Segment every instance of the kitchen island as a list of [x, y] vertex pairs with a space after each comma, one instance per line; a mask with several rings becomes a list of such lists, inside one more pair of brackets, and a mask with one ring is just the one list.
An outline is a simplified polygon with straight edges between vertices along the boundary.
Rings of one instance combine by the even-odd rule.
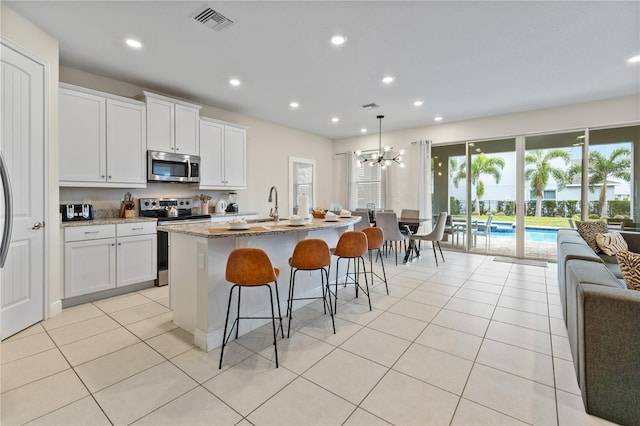
[[[288, 262], [298, 241], [310, 238], [324, 239], [330, 247], [334, 247], [343, 232], [353, 229], [353, 224], [359, 222], [361, 217], [351, 217], [332, 222], [316, 219], [302, 226], [291, 226], [288, 221], [251, 223], [248, 230], [230, 230], [227, 225], [213, 222], [181, 224], [163, 226], [161, 230], [169, 233], [170, 301], [176, 325], [194, 335], [194, 344], [205, 351], [209, 351], [221, 345], [226, 311], [231, 284], [225, 280], [226, 259], [234, 249], [245, 247], [261, 248], [267, 253], [274, 267], [279, 268], [278, 287], [282, 312], [285, 316], [290, 270]], [[242, 293], [242, 316], [270, 316], [270, 306], [263, 291], [247, 291]], [[296, 278], [296, 297], [314, 297], [322, 294], [319, 274], [299, 274]], [[266, 320], [245, 320], [240, 322], [239, 334], [244, 334], [266, 323]], [[333, 260], [331, 276], [335, 279], [335, 259]], [[235, 317], [235, 303], [232, 303], [231, 319]], [[307, 301], [299, 301], [294, 308], [301, 306]]]

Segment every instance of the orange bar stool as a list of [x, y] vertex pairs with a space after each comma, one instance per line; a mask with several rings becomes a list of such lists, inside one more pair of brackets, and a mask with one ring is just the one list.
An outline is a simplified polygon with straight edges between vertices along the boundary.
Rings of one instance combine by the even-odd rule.
[[[306, 239], [298, 242], [295, 248], [292, 256], [289, 260], [289, 264], [291, 268], [287, 309], [288, 323], [288, 338], [290, 334], [293, 306], [293, 300], [323, 299], [324, 303], [324, 313], [327, 314], [327, 306], [331, 317], [334, 335], [335, 333], [335, 323], [331, 303], [329, 283], [329, 269], [331, 262], [331, 254], [328, 246], [325, 241], [318, 239]], [[320, 271], [321, 277], [322, 293], [322, 297], [312, 297], [294, 298], [295, 277], [298, 271], [316, 271]]]
[[[338, 278], [340, 260], [347, 259], [348, 265], [353, 258], [355, 271], [353, 275], [352, 282], [348, 282], [349, 274], [347, 266], [347, 273], [344, 284], [354, 284], [356, 297], [358, 297], [358, 289], [362, 290], [367, 296], [370, 310], [372, 310], [368, 284], [366, 273], [366, 265], [363, 257], [368, 251], [367, 235], [360, 231], [347, 231], [341, 235], [336, 247], [333, 251], [334, 256], [338, 256], [336, 272], [335, 289], [335, 305], [334, 313], [337, 313], [337, 300]], [[366, 289], [362, 287], [359, 280], [360, 276], [360, 265], [362, 265], [363, 274], [365, 281], [365, 285]]]
[[[277, 341], [276, 320], [273, 301], [273, 292], [269, 283], [273, 282], [275, 286], [276, 300], [278, 308], [278, 317], [280, 321], [280, 330], [284, 338], [277, 283], [277, 278], [279, 274], [279, 270], [273, 267], [268, 256], [263, 250], [256, 248], [239, 248], [230, 253], [226, 267], [226, 280], [234, 284], [230, 291], [219, 364], [219, 369], [221, 369], [224, 351], [235, 326], [236, 330], [235, 337], [237, 339], [240, 319], [272, 319], [276, 367], [279, 367], [276, 339]], [[272, 313], [271, 317], [240, 317], [241, 289], [244, 287], [267, 287], [269, 292], [269, 299]], [[227, 336], [229, 317], [233, 293], [236, 288], [238, 289], [237, 316]]]
[[[388, 286], [383, 258], [381, 250], [384, 244], [384, 233], [381, 228], [373, 227], [362, 229], [362, 231], [367, 236], [371, 275], [372, 287], [374, 280], [374, 275], [379, 279], [385, 283], [387, 295], [389, 295], [389, 291]], [[373, 259], [372, 252], [377, 250], [376, 256], [376, 260], [379, 256], [381, 263], [383, 278], [373, 271]]]

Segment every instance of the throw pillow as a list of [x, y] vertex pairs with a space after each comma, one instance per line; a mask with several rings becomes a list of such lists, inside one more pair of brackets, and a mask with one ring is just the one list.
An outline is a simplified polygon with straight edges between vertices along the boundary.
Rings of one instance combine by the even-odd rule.
[[606, 255], [613, 256], [617, 254], [622, 251], [628, 251], [628, 246], [626, 242], [621, 234], [617, 232], [609, 232], [602, 234], [596, 234], [596, 241], [598, 246]]
[[640, 254], [627, 251], [622, 251], [617, 254], [617, 258], [626, 284], [629, 289], [640, 290]]
[[596, 237], [597, 234], [601, 233], [603, 234], [608, 232], [607, 224], [603, 222], [582, 222], [578, 221], [576, 224], [577, 229], [580, 235], [595, 253], [600, 253], [601, 251], [597, 244]]

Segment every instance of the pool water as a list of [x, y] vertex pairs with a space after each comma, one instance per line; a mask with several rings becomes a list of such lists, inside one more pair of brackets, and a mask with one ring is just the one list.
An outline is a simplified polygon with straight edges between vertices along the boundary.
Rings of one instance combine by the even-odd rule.
[[[555, 243], [557, 240], [557, 229], [526, 227], [525, 230], [525, 240], [535, 242], [544, 242]], [[513, 228], [509, 230], [503, 228], [501, 229], [492, 229], [491, 236], [493, 238], [515, 239], [515, 229]]]

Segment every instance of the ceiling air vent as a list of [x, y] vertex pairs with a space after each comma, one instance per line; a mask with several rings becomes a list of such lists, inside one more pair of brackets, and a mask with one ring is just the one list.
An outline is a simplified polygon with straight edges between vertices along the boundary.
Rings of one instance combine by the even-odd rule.
[[362, 105], [362, 109], [363, 108], [367, 110], [378, 108], [381, 107], [375, 103], [370, 103], [368, 104]]
[[196, 11], [191, 17], [197, 21], [211, 29], [217, 31], [221, 31], [229, 27], [234, 22], [223, 15], [208, 7]]

